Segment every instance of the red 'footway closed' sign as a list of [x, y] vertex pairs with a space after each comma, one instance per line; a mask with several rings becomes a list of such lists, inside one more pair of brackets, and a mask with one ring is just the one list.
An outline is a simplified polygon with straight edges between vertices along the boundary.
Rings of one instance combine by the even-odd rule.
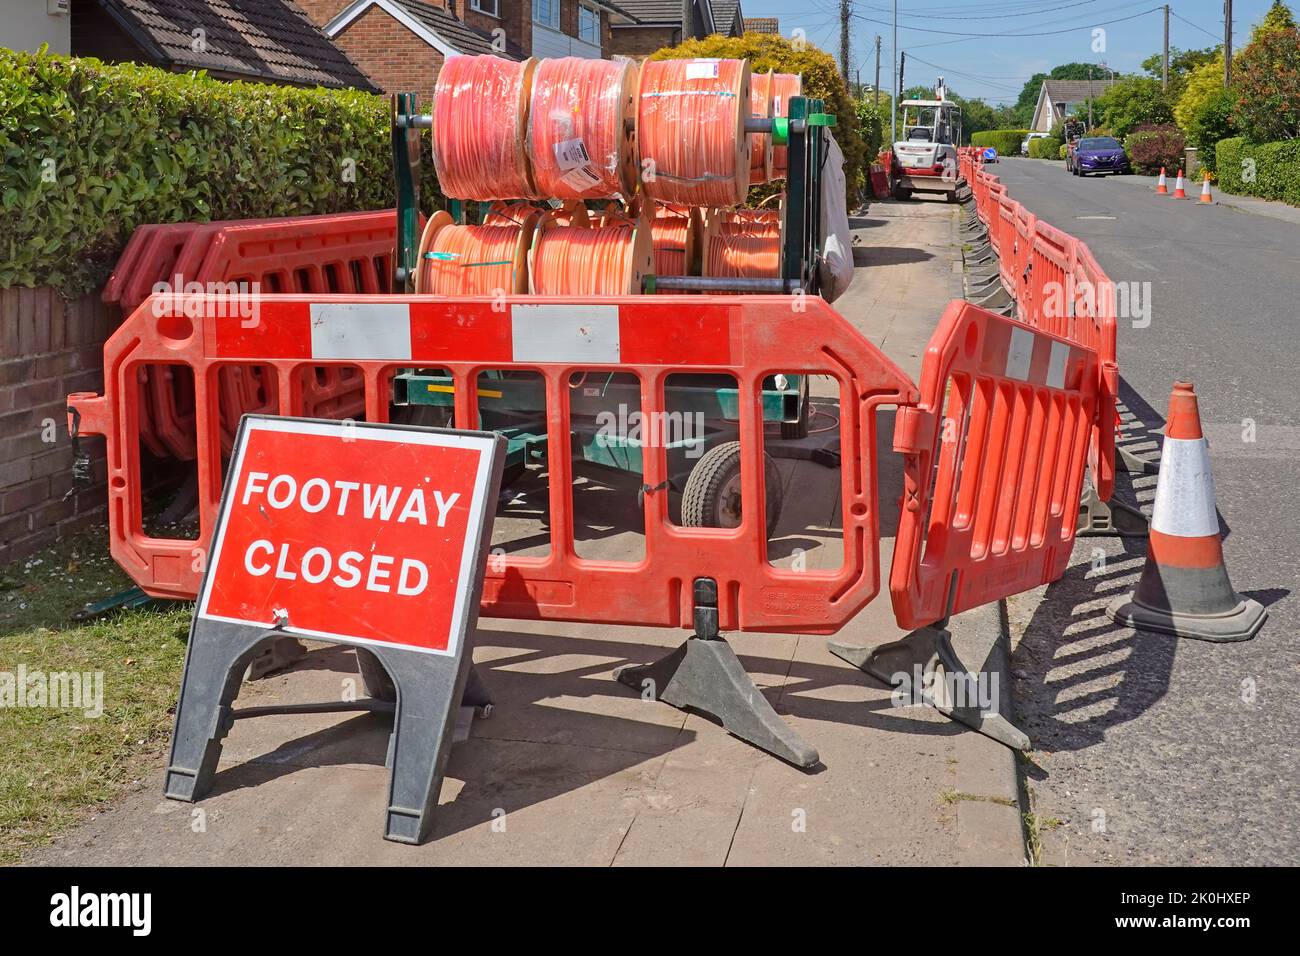
[[271, 417], [247, 417], [234, 452], [197, 614], [201, 618], [282, 629], [302, 636], [400, 645], [437, 654], [456, 655], [468, 612], [473, 616], [487, 524], [493, 511], [488, 505], [497, 439], [492, 435]]

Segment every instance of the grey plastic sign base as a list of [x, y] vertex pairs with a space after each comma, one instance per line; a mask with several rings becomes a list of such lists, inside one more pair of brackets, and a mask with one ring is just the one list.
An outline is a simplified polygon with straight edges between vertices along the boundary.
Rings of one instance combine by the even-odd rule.
[[[340, 634], [310, 636], [347, 646], [378, 661], [392, 684], [384, 696], [394, 700], [394, 721], [386, 763], [391, 769], [383, 838], [413, 845], [428, 839], [458, 714], [472, 671], [467, 639], [476, 623], [494, 511], [491, 505], [498, 497], [504, 461], [505, 439], [489, 433], [392, 425], [300, 419], [294, 421], [394, 433], [374, 436], [377, 440], [402, 442], [401, 433], [420, 433], [410, 440], [427, 444], [429, 434], [468, 437], [484, 444], [480, 453], [487, 457], [486, 477], [479, 480], [473, 496], [488, 504], [466, 528], [462, 547], [476, 558], [438, 600], [464, 601], [465, 614], [456, 619], [446, 652], [428, 653], [413, 634], [411, 645]], [[201, 614], [198, 603], [193, 616], [164, 787], [166, 798], [193, 802], [211, 791], [224, 740], [240, 713], [232, 707], [247, 668], [268, 646], [294, 632], [283, 623], [259, 625], [246, 620], [219, 619]], [[213, 539], [219, 542], [235, 484], [242, 471], [230, 468]], [[241, 450], [252, 420], [272, 416], [244, 416], [235, 447]], [[202, 594], [219, 565], [215, 547], [204, 578]], [[470, 697], [488, 699], [477, 680], [469, 685]], [[271, 623], [279, 616], [273, 607], [255, 609]], [[327, 522], [318, 526], [322, 540], [331, 532]]]

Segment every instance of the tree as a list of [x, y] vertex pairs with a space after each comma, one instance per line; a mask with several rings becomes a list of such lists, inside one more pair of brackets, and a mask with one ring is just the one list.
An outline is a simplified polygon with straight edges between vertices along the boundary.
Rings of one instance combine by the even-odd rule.
[[1187, 77], [1174, 109], [1174, 116], [1180, 127], [1187, 130], [1195, 117], [1212, 96], [1223, 89], [1224, 59], [1221, 51], [1216, 56], [1194, 69]]
[[1297, 28], [1297, 24], [1288, 6], [1280, 0], [1275, 0], [1262, 20], [1252, 31], [1251, 44], [1263, 35], [1263, 34]]
[[978, 98], [967, 100], [954, 94], [953, 98], [962, 109], [962, 122], [964, 138], [968, 141], [970, 136], [974, 133], [997, 128], [997, 111], [983, 100]]
[[[1190, 50], [1181, 50], [1176, 47], [1170, 46], [1170, 58], [1169, 71], [1171, 79], [1189, 75], [1198, 68], [1222, 53], [1222, 47], [1219, 45], [1214, 47]], [[1163, 74], [1163, 52], [1156, 52], [1142, 62], [1142, 68], [1152, 77], [1161, 78]]]
[[[1251, 43], [1234, 59], [1233, 84], [1235, 99], [1232, 121], [1247, 139], [1254, 142], [1267, 142], [1300, 137], [1300, 35], [1294, 26], [1275, 29], [1258, 29]], [[1276, 6], [1268, 12], [1270, 16], [1274, 14]]]
[[1112, 135], [1121, 139], [1140, 125], [1168, 124], [1173, 122], [1173, 110], [1170, 96], [1161, 87], [1160, 81], [1151, 77], [1127, 76], [1120, 79], [1101, 93], [1094, 102], [1094, 121], [1111, 130]]
[[1196, 148], [1199, 162], [1213, 173], [1217, 173], [1217, 145], [1222, 140], [1239, 134], [1232, 120], [1235, 97], [1232, 91], [1224, 88], [1220, 85], [1202, 102], [1184, 125], [1188, 144]]

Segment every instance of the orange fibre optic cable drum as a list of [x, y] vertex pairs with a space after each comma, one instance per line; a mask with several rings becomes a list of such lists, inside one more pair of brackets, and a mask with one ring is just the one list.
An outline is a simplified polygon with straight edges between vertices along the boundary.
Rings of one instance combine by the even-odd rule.
[[750, 142], [743, 129], [751, 106], [749, 61], [721, 59], [685, 59], [681, 60], [646, 61], [642, 66], [638, 101], [637, 138], [644, 192], [651, 198], [667, 202], [701, 206], [733, 206], [743, 202], [748, 192], [751, 160]]
[[567, 57], [540, 60], [533, 76], [529, 112], [527, 146], [534, 183], [540, 195], [562, 199], [594, 199], [633, 195], [636, 183], [635, 114], [638, 70], [633, 62]]
[[528, 202], [492, 202], [484, 214], [482, 224], [489, 226], [520, 225], [531, 216], [535, 216], [544, 210]]
[[[750, 135], [751, 158], [750, 175], [750, 184], [766, 183], [772, 179], [773, 147], [771, 134], [761, 133]], [[773, 71], [757, 74], [751, 77], [751, 113], [754, 117], [770, 119], [773, 115]]]
[[558, 206], [542, 206], [526, 202], [495, 202], [490, 205], [483, 218], [483, 225], [521, 225], [532, 217], [548, 214], [554, 214], [563, 225], [578, 218], [585, 222], [587, 218], [586, 208], [580, 201], [571, 200]]
[[779, 238], [782, 234], [782, 209], [743, 208], [721, 212], [719, 216], [718, 231], [725, 235], [741, 235]]
[[531, 292], [536, 295], [587, 296], [641, 294], [643, 278], [654, 273], [653, 247], [649, 227], [643, 219], [607, 217], [602, 224], [591, 226], [586, 224], [560, 225], [544, 216], [536, 225], [529, 259]]
[[775, 236], [753, 236], [720, 233], [711, 238], [704, 266], [704, 275], [713, 277], [742, 278], [781, 278], [781, 239]]
[[[789, 113], [789, 103], [791, 97], [802, 95], [802, 83], [801, 76], [796, 74], [774, 74], [772, 81], [772, 116], [777, 117], [787, 117]], [[773, 146], [773, 158], [772, 179], [782, 179], [786, 177], [788, 169], [788, 146]]]
[[700, 228], [700, 216], [698, 208], [656, 204], [650, 226], [653, 242], [655, 274], [659, 276], [684, 276], [698, 274], [698, 244]]
[[521, 223], [500, 225], [457, 225], [446, 211], [438, 211], [429, 219], [421, 239], [415, 285], [417, 294], [454, 295], [524, 294], [528, 291], [527, 250], [539, 212], [533, 209]]
[[529, 96], [536, 60], [516, 62], [493, 56], [457, 56], [446, 59], [437, 78], [432, 105], [432, 154], [440, 187], [445, 196], [466, 200], [520, 199], [537, 196], [528, 169], [525, 145]]

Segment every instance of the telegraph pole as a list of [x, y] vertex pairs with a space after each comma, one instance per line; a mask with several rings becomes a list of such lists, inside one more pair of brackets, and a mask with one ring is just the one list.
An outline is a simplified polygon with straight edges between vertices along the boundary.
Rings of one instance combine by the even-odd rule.
[[840, 0], [840, 70], [846, 85], [848, 86], [850, 50], [849, 28], [850, 14], [850, 0]]
[[1167, 90], [1168, 86], [1169, 62], [1169, 30], [1170, 6], [1166, 3], [1163, 8], [1164, 18], [1164, 44], [1162, 78], [1162, 89]]
[[682, 0], [681, 9], [681, 41], [684, 42], [693, 38], [693, 0]]
[[1231, 81], [1232, 47], [1232, 0], [1224, 0], [1224, 57], [1225, 61], [1224, 70], [1224, 89], [1230, 87]]
[[[893, 7], [893, 33], [892, 46], [895, 73], [898, 69], [899, 56], [897, 44], [897, 0], [894, 0]], [[891, 97], [891, 126], [889, 143], [893, 144], [896, 134], [896, 126], [897, 96]]]
[[880, 85], [881, 47], [881, 39], [880, 35], [876, 35], [875, 40], [875, 83], [874, 106], [878, 116]]

